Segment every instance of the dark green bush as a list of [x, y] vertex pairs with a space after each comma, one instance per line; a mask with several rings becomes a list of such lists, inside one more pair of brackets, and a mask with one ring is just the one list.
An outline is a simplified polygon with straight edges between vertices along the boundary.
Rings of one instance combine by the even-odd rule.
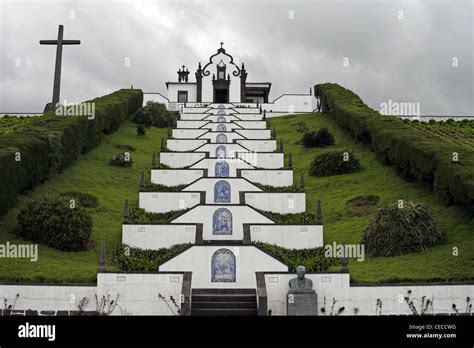
[[316, 156], [310, 165], [309, 174], [313, 176], [320, 177], [344, 174], [356, 172], [362, 169], [359, 161], [353, 154], [346, 151], [333, 151], [329, 152], [325, 152], [321, 154]]
[[112, 256], [113, 261], [121, 271], [130, 272], [152, 272], [157, 271], [159, 265], [167, 261], [180, 254], [192, 246], [192, 244], [180, 244], [174, 245], [169, 248], [162, 248], [155, 250], [147, 250], [129, 247], [123, 244], [113, 249]]
[[61, 193], [60, 195], [61, 197], [65, 197], [69, 199], [73, 199], [78, 206], [85, 208], [97, 208], [99, 207], [99, 203], [96, 197], [90, 194], [79, 192], [71, 191], [73, 192], [69, 192]]
[[304, 249], [287, 249], [282, 247], [261, 242], [254, 242], [253, 244], [258, 248], [264, 251], [289, 266], [291, 272], [296, 272], [296, 267], [300, 265], [305, 266], [307, 272], [320, 272], [325, 271], [338, 262], [338, 260], [334, 258], [325, 256], [325, 248], [323, 247]]
[[39, 199], [29, 202], [27, 206], [21, 210], [18, 216], [18, 233], [20, 237], [36, 242], [45, 244], [53, 248], [63, 251], [77, 251], [86, 250], [90, 239], [92, 228], [92, 219], [85, 209], [78, 206], [71, 208], [69, 199], [65, 197], [48, 197]]
[[129, 153], [121, 152], [112, 157], [109, 161], [109, 164], [112, 165], [122, 167], [130, 167], [132, 164], [132, 159]]
[[102, 136], [113, 132], [120, 126], [121, 122], [127, 118], [141, 106], [143, 99], [142, 90], [120, 90], [109, 95], [91, 100], [95, 105], [95, 119], [89, 119], [85, 116], [57, 116], [53, 111], [40, 117], [33, 117], [26, 122], [20, 122], [15, 125], [15, 129], [3, 134], [0, 139], [0, 216], [15, 204], [17, 195], [43, 182], [53, 175], [60, 172], [74, 162], [80, 154], [89, 151], [98, 145]]
[[406, 202], [401, 202], [401, 206], [397, 203], [388, 205], [380, 208], [372, 218], [363, 235], [362, 242], [365, 246], [366, 250], [370, 256], [397, 256], [427, 249], [445, 241], [445, 233], [443, 229], [431, 215], [424, 205], [420, 203]]
[[[377, 112], [366, 105], [356, 94], [336, 84], [319, 84], [314, 87], [315, 95], [323, 100], [330, 114], [341, 127], [346, 129], [360, 140], [370, 144], [378, 159], [386, 164], [393, 165], [395, 169], [403, 178], [432, 186], [446, 204], [458, 203], [474, 210], [474, 152], [460, 144], [454, 144], [437, 136], [424, 131], [404, 122], [400, 118], [392, 116], [382, 116]], [[452, 163], [453, 152], [458, 152], [460, 161], [456, 163]], [[455, 124], [454, 120], [445, 122], [447, 124]]]
[[327, 128], [322, 128], [317, 131], [309, 131], [304, 133], [302, 140], [303, 145], [306, 147], [323, 147], [327, 146], [334, 145], [334, 138]]
[[148, 101], [146, 105], [135, 112], [132, 117], [132, 122], [143, 125], [146, 127], [152, 126], [160, 128], [172, 127], [176, 126], [176, 123], [178, 114], [175, 112], [171, 112], [167, 110], [165, 105], [157, 102]]
[[144, 125], [140, 125], [136, 127], [136, 129], [137, 135], [141, 136], [145, 135], [147, 130], [146, 129]]

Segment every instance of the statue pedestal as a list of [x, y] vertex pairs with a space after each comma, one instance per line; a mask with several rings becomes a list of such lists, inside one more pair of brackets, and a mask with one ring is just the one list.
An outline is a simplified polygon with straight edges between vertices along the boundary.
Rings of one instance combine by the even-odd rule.
[[289, 291], [287, 295], [287, 316], [314, 316], [318, 314], [317, 309], [317, 295], [314, 290], [301, 290], [297, 291]]

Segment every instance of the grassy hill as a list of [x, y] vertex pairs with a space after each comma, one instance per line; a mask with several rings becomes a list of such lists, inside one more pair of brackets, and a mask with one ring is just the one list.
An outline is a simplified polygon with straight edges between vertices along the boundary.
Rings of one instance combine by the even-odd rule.
[[[405, 182], [390, 168], [379, 163], [368, 146], [357, 142], [337, 125], [331, 117], [318, 114], [306, 114], [271, 119], [271, 125], [277, 129], [277, 139], [283, 138], [286, 154], [292, 152], [295, 183], [299, 183], [301, 172], [305, 173], [308, 210], [315, 211], [317, 198], [322, 201], [323, 209], [325, 243], [339, 242], [358, 243], [374, 209], [356, 213], [350, 212], [346, 205], [347, 200], [360, 195], [376, 195], [380, 197], [379, 205], [401, 199], [424, 202], [446, 229], [448, 243], [422, 252], [400, 257], [366, 259], [362, 262], [350, 261], [349, 267], [353, 282], [428, 281], [440, 281], [474, 279], [474, 218], [457, 206], [445, 208], [431, 188]], [[14, 242], [14, 236], [10, 233], [16, 228], [18, 211], [26, 204], [27, 200], [46, 194], [54, 194], [70, 191], [77, 191], [92, 194], [99, 199], [100, 207], [93, 212], [94, 225], [91, 239], [96, 243], [88, 251], [73, 253], [60, 252], [44, 246], [39, 246], [39, 258], [37, 262], [19, 259], [0, 259], [0, 279], [6, 281], [51, 282], [91, 282], [95, 280], [98, 263], [98, 240], [105, 240], [108, 248], [107, 270], [115, 270], [110, 261], [111, 248], [120, 243], [123, 203], [126, 197], [132, 206], [138, 203], [139, 176], [142, 170], [149, 175], [152, 152], [159, 148], [161, 137], [166, 133], [165, 129], [150, 128], [145, 137], [138, 137], [132, 124], [126, 121], [116, 133], [105, 137], [98, 147], [85, 155], [59, 175], [37, 187], [34, 191], [20, 197], [15, 207], [0, 219], [0, 243]], [[327, 128], [334, 134], [336, 143], [331, 149], [346, 149], [353, 152], [360, 160], [364, 170], [358, 173], [321, 178], [316, 178], [308, 176], [308, 168], [314, 156], [324, 150], [305, 148], [297, 143], [303, 135], [297, 131], [297, 125], [303, 121], [309, 129]], [[111, 155], [124, 150], [116, 146], [128, 145], [137, 149], [131, 153], [134, 162], [131, 168], [110, 167], [107, 162]], [[453, 256], [452, 247], [459, 247], [459, 256]]]
[[[359, 214], [355, 214], [348, 210], [346, 202], [359, 195], [376, 195], [380, 197], [379, 205], [400, 200], [424, 202], [446, 229], [448, 240], [446, 244], [421, 252], [399, 257], [377, 258], [367, 258], [362, 262], [351, 260], [349, 266], [352, 281], [357, 282], [429, 281], [438, 281], [474, 279], [474, 217], [458, 206], [445, 207], [430, 187], [425, 187], [417, 183], [408, 183], [398, 176], [392, 167], [382, 165], [371, 151], [369, 146], [356, 141], [338, 126], [331, 116], [320, 114], [309, 114], [305, 115], [294, 115], [271, 119], [271, 126], [276, 128], [278, 139], [283, 138], [285, 154], [293, 153], [294, 182], [298, 182], [302, 171], [305, 175], [308, 209], [315, 212], [317, 199], [322, 200], [324, 223], [324, 243], [340, 242], [344, 240], [348, 243], [360, 243], [362, 234], [374, 210]], [[361, 172], [350, 174], [317, 178], [308, 175], [309, 164], [316, 155], [329, 149], [344, 149], [353, 152], [364, 168]], [[335, 137], [335, 145], [322, 149], [309, 149], [297, 144], [303, 134], [297, 132], [297, 127], [302, 121], [312, 131], [326, 126]], [[453, 256], [453, 247], [459, 248], [459, 256]]]
[[[8, 241], [21, 243], [10, 232], [16, 228], [19, 209], [25, 206], [27, 200], [46, 194], [57, 194], [70, 191], [77, 191], [94, 195], [98, 198], [100, 205], [98, 209], [92, 211], [93, 221], [93, 229], [91, 239], [96, 243], [86, 252], [61, 252], [43, 245], [39, 245], [39, 257], [37, 262], [23, 259], [10, 259], [0, 258], [0, 279], [6, 281], [59, 282], [94, 282], [98, 265], [99, 240], [105, 240], [108, 249], [107, 260], [107, 270], [115, 269], [110, 261], [111, 248], [121, 242], [121, 230], [124, 199], [128, 198], [131, 205], [138, 205], [138, 196], [140, 173], [142, 169], [148, 176], [151, 165], [152, 152], [159, 149], [161, 138], [166, 133], [165, 129], [150, 128], [145, 136], [137, 136], [135, 127], [131, 122], [126, 122], [113, 134], [105, 137], [97, 148], [84, 155], [70, 167], [66, 169], [60, 174], [39, 186], [32, 192], [20, 196], [15, 207], [0, 219], [0, 244]], [[131, 153], [133, 163], [131, 168], [116, 167], [108, 165], [108, 161], [111, 156], [125, 150], [116, 146], [127, 145], [137, 149]]]

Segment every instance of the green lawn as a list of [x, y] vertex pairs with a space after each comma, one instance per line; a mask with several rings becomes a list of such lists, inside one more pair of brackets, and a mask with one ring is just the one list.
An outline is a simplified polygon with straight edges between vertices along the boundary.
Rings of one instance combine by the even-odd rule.
[[[407, 280], [416, 281], [474, 279], [474, 218], [458, 207], [444, 207], [430, 188], [405, 182], [396, 175], [392, 168], [381, 165], [367, 146], [356, 142], [344, 132], [327, 116], [310, 114], [271, 119], [271, 124], [277, 128], [277, 138], [283, 137], [286, 153], [291, 152], [293, 157], [295, 183], [299, 183], [301, 171], [305, 173], [308, 210], [315, 211], [317, 198], [322, 201], [324, 224], [324, 238], [326, 243], [338, 242], [359, 243], [363, 231], [369, 220], [371, 213], [361, 216], [353, 216], [346, 210], [346, 201], [355, 196], [372, 194], [380, 196], [381, 204], [395, 201], [399, 199], [420, 201], [426, 203], [446, 229], [449, 243], [423, 252], [401, 257], [367, 259], [363, 262], [351, 261], [349, 265], [352, 280], [358, 282], [381, 282]], [[14, 242], [15, 238], [10, 232], [16, 227], [18, 210], [25, 205], [27, 200], [41, 195], [72, 191], [78, 191], [95, 195], [102, 207], [93, 212], [94, 225], [91, 239], [96, 243], [89, 251], [73, 253], [60, 252], [40, 245], [38, 262], [18, 259], [0, 259], [0, 280], [47, 282], [94, 282], [98, 263], [98, 241], [105, 240], [108, 249], [107, 270], [115, 270], [110, 261], [111, 248], [120, 242], [123, 205], [124, 199], [128, 198], [131, 206], [138, 204], [139, 177], [142, 170], [149, 176], [152, 152], [159, 148], [162, 135], [166, 133], [165, 129], [150, 128], [145, 137], [137, 137], [134, 125], [127, 122], [115, 133], [104, 138], [101, 145], [78, 160], [74, 165], [28, 194], [20, 197], [17, 206], [0, 220], [0, 243]], [[317, 129], [325, 126], [335, 135], [336, 145], [330, 148], [345, 148], [356, 154], [365, 169], [358, 173], [322, 178], [310, 177], [307, 173], [311, 161], [321, 149], [307, 149], [295, 143], [303, 136], [295, 130], [297, 122], [305, 122], [310, 129]], [[122, 150], [115, 148], [117, 144], [131, 145], [137, 149], [131, 154], [134, 162], [131, 168], [112, 167], [107, 164], [110, 156]], [[459, 257], [452, 256], [452, 247], [459, 247]]]
[[[425, 203], [435, 216], [444, 226], [447, 232], [448, 243], [425, 251], [400, 257], [378, 258], [367, 258], [362, 262], [351, 260], [349, 266], [352, 282], [431, 281], [460, 280], [474, 279], [474, 217], [458, 206], [445, 207], [430, 188], [414, 183], [408, 183], [399, 177], [391, 167], [382, 165], [375, 157], [368, 146], [357, 142], [337, 125], [330, 117], [318, 114], [296, 115], [270, 119], [272, 127], [276, 128], [278, 139], [283, 138], [286, 156], [290, 151], [293, 156], [294, 180], [299, 183], [301, 172], [305, 173], [305, 187], [307, 195], [307, 210], [315, 211], [317, 198], [321, 200], [323, 210], [325, 243], [339, 242], [360, 243], [362, 233], [369, 221], [372, 212], [362, 216], [355, 216], [349, 213], [345, 205], [348, 200], [359, 195], [379, 195], [381, 204], [403, 200], [412, 200]], [[295, 130], [298, 122], [304, 122], [312, 131], [326, 126], [335, 137], [336, 144], [326, 149], [346, 149], [354, 153], [364, 168], [361, 172], [336, 176], [317, 178], [308, 175], [309, 166], [313, 158], [325, 149], [309, 149], [297, 144], [303, 135]], [[453, 256], [452, 247], [459, 248], [459, 256]]]
[[[20, 242], [11, 233], [17, 225], [17, 216], [19, 209], [25, 206], [27, 200], [46, 194], [54, 194], [69, 191], [78, 191], [91, 194], [98, 197], [101, 207], [96, 210], [92, 210], [93, 220], [92, 240], [94, 245], [86, 252], [61, 252], [42, 245], [39, 246], [39, 257], [37, 262], [23, 259], [10, 259], [0, 258], [0, 279], [6, 281], [61, 282], [71, 282], [78, 283], [95, 281], [98, 262], [99, 240], [105, 240], [108, 249], [107, 260], [107, 270], [115, 269], [110, 261], [112, 247], [120, 243], [121, 239], [121, 229], [124, 199], [128, 198], [131, 206], [138, 204], [138, 199], [140, 172], [143, 170], [148, 178], [151, 165], [152, 152], [159, 149], [161, 136], [167, 133], [165, 129], [150, 128], [145, 136], [139, 137], [133, 124], [125, 122], [115, 134], [104, 137], [101, 144], [95, 149], [84, 155], [73, 165], [60, 174], [19, 198], [17, 205], [0, 220], [0, 243], [11, 242]], [[131, 168], [116, 167], [108, 165], [108, 160], [112, 155], [125, 150], [114, 147], [118, 144], [129, 145], [137, 149], [131, 153], [133, 163]]]

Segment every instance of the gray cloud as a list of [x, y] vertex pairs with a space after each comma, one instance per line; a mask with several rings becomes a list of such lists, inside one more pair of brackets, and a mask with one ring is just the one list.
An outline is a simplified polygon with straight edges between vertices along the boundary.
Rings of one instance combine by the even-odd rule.
[[[473, 1], [457, 1], [455, 6], [449, 1], [224, 1], [83, 1], [38, 2], [28, 1], [1, 1], [0, 64], [0, 111], [21, 112], [40, 111], [51, 98], [55, 50], [54, 46], [39, 46], [39, 39], [55, 39], [58, 24], [65, 24], [65, 39], [81, 39], [82, 45], [64, 47], [61, 100], [80, 101], [132, 85], [149, 92], [166, 92], [165, 81], [176, 81], [176, 69], [184, 63], [193, 71], [199, 61], [204, 62], [217, 50], [219, 41], [224, 40], [226, 50], [241, 62], [245, 62], [250, 81], [272, 81], [272, 98], [284, 93], [305, 93], [314, 83], [337, 82], [355, 91], [371, 106], [378, 109], [380, 104], [389, 100], [421, 102], [421, 114], [474, 114], [473, 100]], [[459, 58], [459, 67], [452, 67], [453, 56]], [[349, 67], [342, 67], [343, 57], [349, 58]], [[15, 67], [15, 58], [21, 59], [21, 67]], [[123, 66], [127, 57], [130, 61], [130, 67]], [[75, 19], [71, 19], [71, 11], [75, 12]], [[404, 18], [398, 19], [400, 9]]]

